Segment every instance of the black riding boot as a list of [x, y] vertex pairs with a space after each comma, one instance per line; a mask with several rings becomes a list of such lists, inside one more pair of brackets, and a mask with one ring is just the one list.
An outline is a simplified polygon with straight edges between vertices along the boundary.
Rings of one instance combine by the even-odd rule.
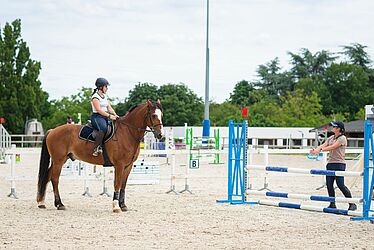
[[334, 202], [330, 202], [330, 206], [329, 204], [328, 208], [336, 208], [336, 203]]
[[94, 145], [94, 151], [92, 155], [95, 156], [97, 156], [102, 153], [102, 150], [101, 145], [104, 137], [104, 133], [100, 131], [97, 131], [96, 134]]
[[355, 203], [349, 203], [349, 207], [348, 210], [352, 210], [353, 211], [357, 210], [357, 207]]

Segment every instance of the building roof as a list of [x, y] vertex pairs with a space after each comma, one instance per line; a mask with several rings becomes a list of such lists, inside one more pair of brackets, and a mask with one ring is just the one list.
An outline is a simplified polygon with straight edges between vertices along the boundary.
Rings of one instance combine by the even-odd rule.
[[[345, 127], [345, 132], [348, 133], [363, 133], [364, 131], [364, 126], [365, 120], [358, 120], [354, 121], [346, 122], [344, 123]], [[314, 132], [318, 130], [331, 130], [331, 125], [330, 127], [329, 122], [318, 127], [316, 127], [310, 130], [309, 132]]]

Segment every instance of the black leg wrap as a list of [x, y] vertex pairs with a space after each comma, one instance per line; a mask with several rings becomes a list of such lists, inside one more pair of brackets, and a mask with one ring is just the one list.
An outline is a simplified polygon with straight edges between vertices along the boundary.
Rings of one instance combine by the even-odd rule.
[[119, 198], [119, 206], [122, 207], [125, 203], [125, 191], [124, 189], [120, 189]]
[[113, 202], [115, 200], [119, 200], [119, 192], [114, 192], [113, 197]]
[[61, 200], [60, 197], [55, 196], [57, 197], [55, 197], [55, 202], [54, 203], [55, 207], [59, 207], [57, 206], [61, 204]]
[[54, 201], [55, 207], [59, 210], [65, 210], [65, 208], [61, 201], [60, 197], [58, 196], [59, 197], [55, 197], [55, 203]]

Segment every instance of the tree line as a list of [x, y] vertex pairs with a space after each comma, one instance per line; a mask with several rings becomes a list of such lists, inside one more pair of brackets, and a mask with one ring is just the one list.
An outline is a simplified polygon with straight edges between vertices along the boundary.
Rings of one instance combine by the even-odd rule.
[[[247, 107], [249, 111], [249, 122], [251, 126], [315, 127], [334, 119], [348, 121], [364, 118], [364, 105], [374, 103], [374, 70], [365, 46], [358, 43], [353, 43], [341, 47], [341, 51], [331, 52], [324, 50], [314, 53], [304, 48], [295, 53], [288, 51], [289, 61], [289, 69], [282, 69], [278, 58], [259, 66], [257, 70], [257, 78], [253, 80], [239, 80], [225, 102], [221, 103], [210, 102], [210, 119], [212, 125], [221, 126], [227, 126], [228, 120], [242, 120], [241, 107]], [[49, 100], [49, 94], [42, 89], [39, 77], [41, 69], [41, 62], [30, 59], [30, 50], [21, 35], [21, 20], [17, 19], [11, 23], [6, 23], [4, 28], [0, 29], [0, 91], [1, 95], [0, 106], [0, 116], [5, 118], [5, 127], [12, 133], [23, 133], [26, 120], [32, 118], [36, 118], [42, 122], [45, 130], [65, 123], [67, 115], [71, 115], [76, 122], [80, 112], [83, 124], [91, 115], [91, 107], [90, 103], [92, 88], [81, 87], [75, 94], [56, 100]], [[175, 84], [169, 83], [160, 86], [147, 82], [138, 82], [131, 91], [125, 100], [112, 99], [117, 114], [124, 115], [130, 107], [143, 102], [147, 99], [155, 100], [160, 98], [164, 109], [164, 123], [168, 126], [182, 126], [186, 122], [191, 125], [201, 125], [203, 120], [204, 106], [203, 99], [195, 94], [186, 84], [180, 83]]]

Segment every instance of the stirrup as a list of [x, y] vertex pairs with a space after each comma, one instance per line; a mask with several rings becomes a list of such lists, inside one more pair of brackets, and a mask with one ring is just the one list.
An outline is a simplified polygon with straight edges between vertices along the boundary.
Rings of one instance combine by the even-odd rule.
[[92, 155], [96, 157], [97, 156], [100, 154], [102, 154], [103, 150], [102, 152], [102, 149], [100, 145], [99, 146], [95, 148], [93, 154]]

